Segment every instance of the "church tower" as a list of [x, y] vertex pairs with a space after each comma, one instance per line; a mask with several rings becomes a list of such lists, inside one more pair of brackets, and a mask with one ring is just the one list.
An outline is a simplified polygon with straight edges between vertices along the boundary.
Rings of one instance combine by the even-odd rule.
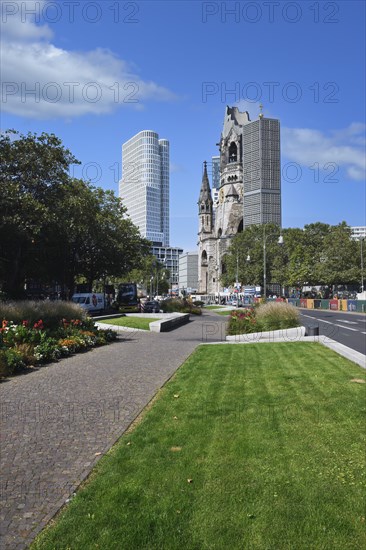
[[204, 170], [201, 187], [198, 204], [199, 208], [200, 232], [211, 233], [213, 226], [213, 203], [210, 186], [207, 173], [207, 163], [205, 160], [204, 165]]
[[249, 225], [273, 222], [281, 224], [280, 148], [280, 138], [279, 121], [274, 119], [266, 119], [261, 111], [258, 121], [251, 121], [247, 111], [242, 112], [236, 107], [227, 106], [219, 145], [220, 157], [220, 184], [218, 196], [218, 203], [214, 211], [209, 183], [205, 164], [199, 200], [199, 267], [199, 292], [203, 294], [217, 294], [221, 289], [220, 281], [226, 270], [226, 256], [234, 236]]
[[198, 258], [198, 280], [199, 292], [200, 292], [205, 294], [212, 291], [209, 284], [210, 277], [209, 274], [209, 259], [212, 258], [213, 238], [213, 202], [207, 171], [207, 163], [205, 160], [204, 165], [204, 169], [198, 203], [199, 215], [199, 230], [198, 235], [199, 239], [198, 244], [199, 251]]

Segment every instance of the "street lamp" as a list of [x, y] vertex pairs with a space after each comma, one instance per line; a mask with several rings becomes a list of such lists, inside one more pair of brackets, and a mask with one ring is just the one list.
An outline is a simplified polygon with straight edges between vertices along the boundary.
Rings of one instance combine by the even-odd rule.
[[[273, 233], [266, 235], [265, 230], [265, 226], [264, 224], [263, 235], [263, 277], [264, 289], [263, 287], [264, 293], [264, 297], [266, 300], [266, 290], [267, 286], [266, 275], [266, 242], [268, 238], [273, 236], [277, 234]], [[283, 244], [283, 237], [281, 234], [278, 239], [278, 244]]]
[[364, 276], [363, 269], [364, 271], [363, 253], [363, 245], [364, 237], [361, 237], [360, 241], [360, 245], [361, 263], [361, 293], [365, 292], [364, 291]]
[[151, 276], [150, 279], [150, 301], [152, 298], [152, 287], [154, 276]]

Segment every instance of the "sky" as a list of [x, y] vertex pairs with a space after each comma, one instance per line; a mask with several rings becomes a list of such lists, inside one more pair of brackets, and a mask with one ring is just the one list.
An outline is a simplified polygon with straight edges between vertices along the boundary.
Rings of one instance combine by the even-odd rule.
[[361, 1], [302, 1], [297, 2], [265, 1], [219, 2], [179, 1], [9, 1], [1, 0], [2, 36], [1, 40], [2, 104], [1, 129], [13, 128], [22, 132], [55, 133], [82, 163], [71, 170], [73, 175], [89, 179], [93, 184], [117, 192], [122, 169], [121, 148], [123, 143], [139, 131], [151, 129], [170, 142], [170, 223], [171, 245], [190, 250], [196, 249], [198, 225], [197, 204], [201, 181], [203, 161], [217, 154], [226, 105], [236, 105], [256, 119], [262, 102], [264, 116], [279, 118], [281, 125], [282, 227], [300, 227], [316, 221], [337, 224], [344, 220], [351, 226], [366, 225], [365, 168], [365, 3]]

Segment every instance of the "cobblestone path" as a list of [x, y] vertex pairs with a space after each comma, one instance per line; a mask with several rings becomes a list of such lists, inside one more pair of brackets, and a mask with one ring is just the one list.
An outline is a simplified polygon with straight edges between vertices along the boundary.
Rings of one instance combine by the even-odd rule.
[[0, 530], [3, 550], [16, 550], [26, 548], [75, 490], [97, 462], [123, 433], [158, 390], [201, 342], [224, 340], [225, 318], [208, 311], [199, 318], [192, 318], [190, 323], [169, 333], [153, 333], [147, 332], [125, 333], [116, 343], [48, 365], [30, 373], [6, 380], [0, 386], [1, 419], [0, 502]]

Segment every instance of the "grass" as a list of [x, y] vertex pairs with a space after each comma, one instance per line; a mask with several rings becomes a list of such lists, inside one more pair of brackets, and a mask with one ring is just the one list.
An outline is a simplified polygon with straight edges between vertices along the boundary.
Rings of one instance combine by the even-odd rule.
[[222, 309], [226, 306], [224, 305], [208, 305], [210, 306], [205, 306], [204, 309], [214, 310], [217, 309]]
[[[231, 310], [216, 312], [215, 313], [219, 315], [223, 315], [228, 316], [234, 312], [234, 311], [238, 311], [236, 310], [231, 309]], [[240, 311], [244, 311], [244, 307], [242, 310], [238, 310]]]
[[299, 310], [292, 305], [285, 302], [268, 302], [260, 305], [255, 310], [256, 321], [261, 325], [262, 330], [275, 330], [296, 327], [294, 326], [299, 326]]
[[107, 320], [105, 319], [98, 322], [112, 325], [121, 326], [139, 329], [146, 330], [150, 330], [150, 323], [154, 321], [161, 320], [155, 317], [151, 318], [143, 318], [131, 316], [126, 317], [122, 317], [109, 319]]
[[351, 380], [365, 378], [365, 371], [321, 345], [298, 342], [294, 343], [200, 346], [160, 392], [157, 399], [132, 432], [123, 436], [115, 447], [99, 462], [90, 480], [60, 515], [54, 526], [45, 530], [32, 546], [32, 550], [71, 549], [112, 549], [221, 550], [225, 548], [255, 550], [300, 550], [319, 549], [350, 550], [366, 547], [364, 498], [365, 484], [365, 385]]

